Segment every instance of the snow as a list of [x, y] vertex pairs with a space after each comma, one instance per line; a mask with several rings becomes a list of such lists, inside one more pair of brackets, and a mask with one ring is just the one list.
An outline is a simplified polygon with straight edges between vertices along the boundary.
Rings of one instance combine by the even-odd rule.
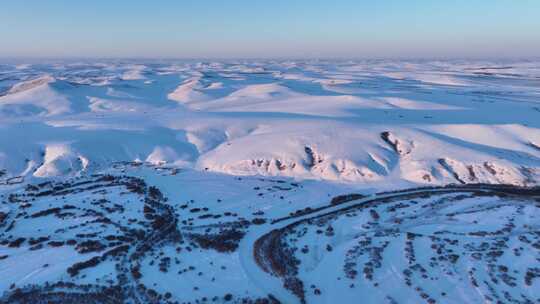
[[[181, 302], [226, 301], [237, 302], [276, 298], [285, 304], [301, 302], [298, 292], [284, 286], [285, 280], [301, 280], [306, 303], [354, 303], [360, 297], [368, 303], [416, 303], [434, 300], [441, 303], [463, 303], [538, 300], [538, 224], [538, 194], [527, 194], [528, 187], [538, 186], [540, 178], [540, 62], [534, 60], [499, 62], [480, 61], [304, 60], [218, 60], [214, 61], [174, 60], [85, 60], [37, 64], [8, 64], [0, 66], [0, 275], [0, 303], [13, 293], [12, 287], [74, 292], [83, 285], [98, 294], [100, 289], [122, 284], [132, 302], [165, 302], [166, 295]], [[106, 247], [89, 253], [74, 245], [50, 246], [49, 241], [68, 241], [100, 240]], [[283, 248], [257, 252], [258, 241], [279, 234]], [[100, 263], [75, 273], [69, 268], [99, 255]], [[287, 257], [299, 259], [296, 271], [286, 267]], [[40, 248], [30, 244], [32, 238], [49, 237]], [[288, 248], [278, 265], [268, 260]], [[139, 192], [130, 178], [143, 180], [145, 187]], [[115, 256], [105, 253], [123, 245], [129, 246]], [[340, 203], [340, 195], [351, 194], [363, 195]], [[490, 188], [486, 185], [512, 185], [517, 194], [505, 188]], [[75, 283], [76, 287], [49, 285], [61, 281]], [[461, 255], [455, 263], [446, 260], [452, 252]], [[150, 196], [154, 185], [165, 198]], [[152, 289], [162, 298], [152, 299], [147, 289]], [[380, 192], [410, 189], [398, 194]], [[479, 260], [476, 248], [484, 248]], [[346, 276], [353, 266], [357, 274]], [[408, 253], [414, 247], [415, 259]]]
[[18, 116], [43, 115], [48, 116], [66, 113], [71, 111], [69, 100], [64, 96], [54, 87], [55, 79], [50, 76], [47, 75], [28, 81], [21, 82], [14, 85], [8, 90], [5, 96], [0, 96], [0, 113], [5, 113], [9, 116]]
[[134, 65], [132, 66], [127, 66], [128, 70], [127, 70], [122, 74], [121, 78], [124, 80], [138, 80], [145, 79], [145, 77], [143, 74], [146, 68], [144, 65]]
[[50, 144], [45, 147], [44, 163], [35, 171], [34, 176], [39, 177], [44, 177], [68, 175], [71, 172], [78, 172], [87, 168], [88, 160], [75, 154], [70, 148], [69, 144], [65, 144], [53, 143], [55, 144]]
[[[152, 62], [146, 63], [104, 62], [33, 66], [10, 70], [18, 81], [5, 82], [9, 87], [0, 98], [1, 123], [5, 132], [0, 150], [7, 176], [35, 173], [27, 169], [29, 163], [47, 163], [37, 175], [46, 174], [48, 163], [41, 154], [48, 142], [67, 142], [67, 148], [93, 167], [105, 166], [111, 161], [147, 160], [152, 163], [165, 163], [236, 175], [263, 175], [318, 179], [354, 183], [391, 184], [403, 181], [439, 185], [468, 179], [470, 167], [479, 182], [529, 184], [538, 177], [539, 149], [537, 87], [534, 82], [539, 67], [533, 62], [486, 62], [444, 61], [422, 62], [378, 61], [365, 62], [293, 61]], [[380, 138], [383, 132], [389, 132], [411, 151], [400, 154]], [[31, 136], [25, 143], [15, 140], [32, 125], [34, 130], [41, 123], [44, 135]], [[51, 175], [83, 170], [85, 166], [65, 165], [72, 170], [50, 169]], [[309, 164], [306, 148], [312, 149], [321, 163]], [[8, 142], [17, 142], [17, 147], [11, 146]]]
[[64, 248], [53, 250], [47, 249], [31, 251], [26, 248], [20, 248], [15, 250], [6, 248], [0, 249], [0, 255], [10, 255], [0, 265], [0, 275], [4, 278], [9, 278], [9, 280], [0, 280], [0, 290], [4, 291], [9, 289], [9, 285], [13, 283], [17, 285], [23, 286], [27, 284], [42, 284], [52, 279], [60, 279], [66, 277], [65, 269], [73, 264], [87, 258], [80, 255], [74, 250], [70, 248]]

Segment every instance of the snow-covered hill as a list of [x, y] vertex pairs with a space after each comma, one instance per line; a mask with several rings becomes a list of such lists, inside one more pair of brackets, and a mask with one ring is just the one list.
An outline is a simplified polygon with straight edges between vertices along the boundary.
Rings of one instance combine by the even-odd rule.
[[[2, 66], [2, 85], [5, 89], [0, 98], [0, 167], [6, 177], [24, 176], [63, 175], [108, 165], [111, 161], [148, 161], [236, 175], [260, 175], [296, 177], [358, 183], [407, 182], [418, 184], [436, 184], [480, 182], [525, 185], [535, 184], [539, 174], [540, 136], [538, 119], [540, 114], [538, 66], [535, 62], [497, 63], [463, 62], [315, 62], [172, 62], [134, 63], [128, 62], [84, 63], [56, 63], [27, 66], [23, 71], [9, 65]], [[73, 156], [87, 160], [87, 165], [54, 169], [49, 151], [58, 151], [60, 145], [64, 152], [53, 157], [60, 167]]]
[[371, 303], [479, 303], [538, 303], [538, 219], [540, 168], [540, 62], [420, 61], [127, 61], [63, 61], [21, 65], [0, 64], [0, 295], [0, 302], [21, 303], [41, 301], [162, 303], [246, 302], [261, 303], [353, 303], [359, 296]]

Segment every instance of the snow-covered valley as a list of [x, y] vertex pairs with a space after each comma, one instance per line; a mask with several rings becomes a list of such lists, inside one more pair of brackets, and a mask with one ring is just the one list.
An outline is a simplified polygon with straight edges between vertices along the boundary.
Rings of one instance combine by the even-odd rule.
[[357, 303], [360, 298], [367, 303], [538, 303], [540, 299], [540, 187], [540, 61], [388, 61], [260, 60], [196, 61], [86, 60], [26, 64], [6, 62], [0, 65], [0, 302], [11, 303], [167, 303]]

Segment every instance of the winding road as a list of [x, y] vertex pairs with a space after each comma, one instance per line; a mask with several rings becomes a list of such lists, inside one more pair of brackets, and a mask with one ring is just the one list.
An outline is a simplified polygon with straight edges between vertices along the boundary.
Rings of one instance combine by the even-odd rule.
[[254, 283], [264, 292], [271, 295], [283, 303], [302, 303], [302, 300], [284, 287], [282, 277], [279, 276], [279, 271], [274, 271], [269, 263], [261, 264], [261, 261], [270, 261], [275, 251], [268, 251], [260, 248], [259, 244], [264, 243], [265, 238], [275, 237], [275, 233], [282, 234], [288, 229], [310, 220], [360, 207], [368, 207], [380, 204], [386, 203], [388, 199], [406, 199], [413, 195], [430, 195], [462, 192], [473, 193], [482, 192], [523, 197], [533, 197], [540, 198], [540, 188], [522, 188], [517, 186], [501, 185], [474, 184], [472, 185], [454, 185], [443, 187], [418, 188], [393, 192], [378, 193], [359, 199], [349, 201], [336, 205], [330, 205], [316, 209], [309, 213], [277, 219], [258, 226], [252, 226], [241, 242], [239, 248], [240, 259], [245, 272]]

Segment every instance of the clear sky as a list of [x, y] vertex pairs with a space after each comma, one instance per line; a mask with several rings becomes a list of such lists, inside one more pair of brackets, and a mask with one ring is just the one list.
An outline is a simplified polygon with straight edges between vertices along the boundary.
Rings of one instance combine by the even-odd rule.
[[409, 57], [540, 57], [540, 0], [260, 0], [14, 0], [0, 0], [0, 57], [163, 57], [186, 58], [221, 57], [343, 57], [366, 58]]

